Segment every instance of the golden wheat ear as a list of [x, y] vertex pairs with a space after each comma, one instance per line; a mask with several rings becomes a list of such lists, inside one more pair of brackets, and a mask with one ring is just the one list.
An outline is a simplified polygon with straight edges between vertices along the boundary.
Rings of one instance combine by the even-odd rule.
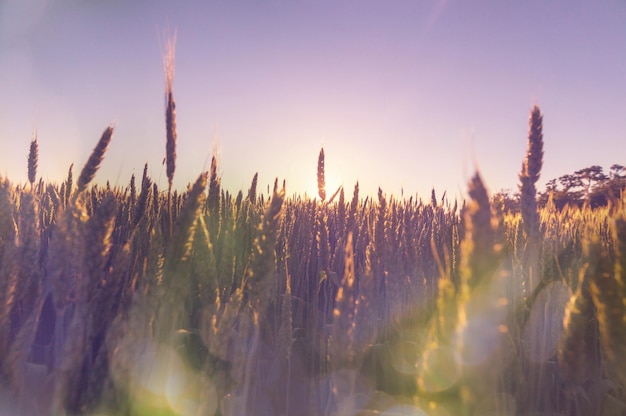
[[561, 378], [568, 390], [574, 391], [580, 388], [585, 380], [589, 377], [590, 370], [593, 364], [589, 362], [596, 344], [592, 339], [596, 337], [597, 330], [595, 316], [595, 310], [591, 293], [591, 283], [600, 263], [599, 264], [600, 245], [596, 242], [586, 241], [584, 248], [585, 263], [579, 272], [578, 283], [575, 293], [571, 297], [565, 309], [563, 325], [564, 329], [559, 343], [557, 357]]
[[166, 42], [166, 49], [163, 57], [163, 61], [165, 76], [165, 89], [166, 111], [166, 170], [169, 188], [171, 189], [174, 174], [176, 166], [176, 143], [177, 139], [175, 102], [173, 94], [173, 86], [175, 67], [175, 34]]
[[191, 247], [197, 223], [197, 219], [201, 209], [205, 203], [206, 195], [204, 191], [207, 185], [208, 175], [205, 171], [199, 176], [189, 192], [177, 220], [176, 228], [166, 255], [165, 264], [166, 269], [175, 269], [179, 263], [187, 260], [191, 254]]
[[34, 183], [36, 180], [37, 169], [38, 163], [38, 145], [37, 136], [36, 132], [32, 141], [31, 141], [28, 159], [28, 179], [31, 185], [31, 189], [33, 189]]
[[598, 250], [595, 261], [596, 263], [590, 286], [591, 297], [597, 313], [597, 317], [600, 341], [608, 362], [607, 372], [622, 383], [626, 383], [626, 365], [624, 361], [626, 354], [626, 292], [624, 286], [623, 277], [626, 252], [626, 217], [622, 214], [613, 221], [612, 228], [615, 245], [614, 253], [616, 258], [615, 264], [613, 266], [607, 252]]
[[476, 173], [469, 185], [469, 193], [471, 200], [465, 212], [466, 235], [461, 245], [461, 279], [463, 283], [468, 285], [470, 289], [474, 289], [482, 280], [489, 279], [498, 266], [497, 255], [496, 236], [497, 220], [492, 214], [491, 206], [488, 194], [480, 175]]
[[324, 149], [322, 148], [319, 153], [317, 167], [317, 174], [318, 194], [322, 202], [325, 201], [326, 197], [325, 171], [325, 160]]
[[357, 353], [355, 344], [356, 340], [357, 321], [356, 323], [359, 302], [355, 284], [355, 275], [352, 233], [348, 233], [344, 251], [345, 264], [343, 276], [335, 297], [335, 306], [333, 312], [333, 327], [330, 342], [331, 362], [337, 369], [342, 365], [356, 364]]
[[255, 173], [252, 180], [251, 185], [248, 192], [248, 196], [247, 197], [250, 202], [250, 203], [254, 205], [256, 201], [257, 188], [258, 178], [258, 173], [259, 172]]
[[93, 179], [100, 166], [113, 134], [113, 127], [109, 126], [104, 131], [99, 141], [93, 150], [78, 179], [77, 184], [77, 189], [74, 195], [75, 198], [82, 193]]
[[276, 266], [275, 251], [282, 213], [285, 196], [285, 188], [274, 190], [272, 197], [267, 206], [263, 215], [253, 247], [252, 257], [250, 267], [248, 270], [245, 288], [246, 300], [250, 302], [253, 306], [255, 311], [262, 312], [270, 302], [270, 294], [274, 292], [271, 289], [276, 287]]
[[529, 127], [527, 151], [522, 167], [521, 173], [519, 174], [521, 199], [520, 205], [524, 227], [526, 234], [533, 243], [538, 237], [539, 227], [539, 216], [537, 211], [536, 194], [536, 183], [539, 179], [543, 161], [543, 116], [538, 106], [536, 106], [532, 109], [529, 121]]
[[143, 218], [149, 216], [148, 207], [148, 200], [152, 183], [148, 176], [147, 171], [148, 166], [146, 162], [143, 170], [141, 190], [136, 204], [134, 208], [132, 216], [131, 229], [135, 229], [142, 219]]
[[73, 170], [74, 164], [72, 163], [68, 170], [68, 175], [66, 181], [62, 184], [60, 190], [60, 194], [64, 197], [63, 202], [64, 206], [68, 206], [72, 194], [73, 184]]

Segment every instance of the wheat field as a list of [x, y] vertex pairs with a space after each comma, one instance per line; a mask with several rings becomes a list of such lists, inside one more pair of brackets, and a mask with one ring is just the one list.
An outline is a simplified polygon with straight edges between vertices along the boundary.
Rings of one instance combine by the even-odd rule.
[[543, 115], [536, 105], [530, 113], [527, 154], [521, 156], [519, 211], [506, 210], [477, 172], [468, 184], [468, 198], [459, 204], [432, 194], [429, 200], [397, 198], [380, 190], [374, 199], [360, 197], [358, 182], [353, 189], [326, 189], [323, 148], [317, 163], [318, 197], [286, 197], [286, 183], [276, 180], [271, 193], [258, 192], [256, 174], [247, 192], [232, 193], [222, 188], [216, 159], [184, 192], [172, 188], [176, 157], [175, 103], [169, 75], [166, 91], [166, 151], [168, 190], [159, 189], [145, 171], [139, 181], [133, 176], [127, 186], [104, 185], [93, 180], [115, 131], [107, 126], [75, 183], [72, 165], [62, 183], [47, 183], [38, 178], [38, 141], [33, 139], [27, 161], [29, 183], [19, 184], [0, 177], [0, 415], [388, 415], [443, 416], [472, 415], [626, 415], [626, 282], [626, 200], [618, 198], [599, 208], [568, 206], [558, 210], [551, 200], [539, 208], [536, 187], [543, 161]]

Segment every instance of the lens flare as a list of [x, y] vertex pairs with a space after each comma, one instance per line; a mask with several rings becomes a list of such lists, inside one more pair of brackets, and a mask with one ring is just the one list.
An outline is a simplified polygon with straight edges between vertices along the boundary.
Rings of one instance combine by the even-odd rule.
[[420, 376], [418, 380], [420, 388], [425, 391], [433, 393], [447, 390], [453, 386], [459, 379], [461, 375], [461, 368], [458, 355], [454, 350], [448, 347], [437, 347], [426, 352], [421, 363]]

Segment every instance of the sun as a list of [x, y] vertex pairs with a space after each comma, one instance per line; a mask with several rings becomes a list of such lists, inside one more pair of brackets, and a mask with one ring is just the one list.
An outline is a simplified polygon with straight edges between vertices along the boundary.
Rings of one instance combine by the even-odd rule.
[[[334, 157], [329, 161], [328, 156], [324, 154], [325, 150], [323, 147], [316, 155], [315, 159], [307, 158], [305, 162], [301, 163], [295, 164], [290, 177], [294, 178], [293, 183], [298, 185], [298, 192], [302, 195], [306, 194], [307, 199], [316, 199], [320, 201], [320, 197], [318, 189], [318, 177], [320, 166], [323, 171], [323, 179], [325, 187], [325, 200], [328, 201], [336, 194], [334, 201], [338, 200], [339, 192], [342, 186], [346, 187], [346, 179], [350, 182], [350, 170], [351, 166], [347, 160], [339, 158], [343, 161], [337, 165]], [[322, 163], [319, 162], [322, 157]]]
[[[336, 175], [329, 175], [328, 172], [325, 172], [325, 184], [326, 200], [329, 200], [335, 193], [339, 191], [340, 187], [343, 186], [342, 182], [338, 179]], [[315, 198], [319, 200], [320, 198], [318, 190], [318, 186], [317, 179], [314, 177], [307, 181], [307, 185], [305, 190], [307, 195], [311, 198]]]

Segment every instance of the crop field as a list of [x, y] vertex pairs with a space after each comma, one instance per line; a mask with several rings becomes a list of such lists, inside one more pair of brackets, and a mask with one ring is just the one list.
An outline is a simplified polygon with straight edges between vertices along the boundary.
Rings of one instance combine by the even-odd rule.
[[172, 189], [176, 157], [175, 105], [170, 83], [166, 91], [166, 158], [169, 189], [160, 189], [145, 173], [125, 186], [112, 187], [93, 180], [115, 131], [108, 126], [76, 179], [71, 166], [63, 183], [46, 183], [37, 177], [38, 143], [33, 140], [27, 162], [29, 183], [17, 184], [0, 177], [0, 415], [379, 415], [446, 416], [469, 415], [626, 415], [626, 279], [626, 200], [618, 196], [596, 209], [589, 205], [556, 207], [551, 199], [538, 207], [536, 185], [543, 162], [542, 114], [537, 106], [530, 113], [527, 154], [521, 156], [519, 210], [506, 209], [501, 199], [489, 194], [479, 172], [469, 182], [467, 199], [457, 204], [433, 193], [428, 200], [398, 198], [379, 190], [377, 198], [360, 198], [358, 183], [351, 189], [325, 189], [323, 149], [317, 165], [318, 196], [286, 198], [286, 182], [275, 181], [272, 192], [259, 193], [256, 174], [248, 190], [233, 194], [222, 188], [216, 159], [185, 192]]

